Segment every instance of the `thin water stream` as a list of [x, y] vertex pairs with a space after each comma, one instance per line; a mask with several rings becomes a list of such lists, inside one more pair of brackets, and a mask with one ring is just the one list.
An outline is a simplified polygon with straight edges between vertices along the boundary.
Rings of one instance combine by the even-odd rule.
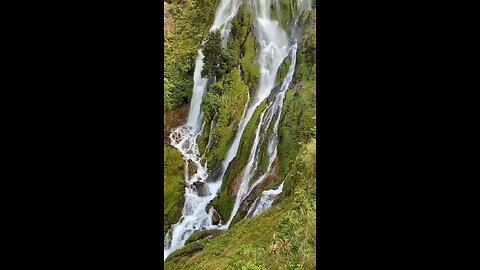
[[[249, 94], [235, 135], [221, 163], [221, 172], [217, 178], [207, 182], [208, 172], [206, 162], [199, 150], [196, 141], [204, 128], [203, 115], [200, 109], [202, 101], [208, 82], [208, 78], [202, 78], [200, 74], [203, 67], [203, 54], [199, 49], [194, 72], [194, 84], [188, 119], [186, 124], [173, 130], [170, 135], [171, 145], [180, 151], [185, 161], [185, 202], [179, 222], [173, 225], [166, 235], [164, 253], [164, 260], [174, 251], [183, 246], [188, 237], [196, 230], [209, 229], [227, 229], [236, 213], [242, 201], [263, 178], [270, 169], [276, 156], [278, 140], [277, 135], [280, 116], [282, 109], [285, 92], [291, 82], [295, 68], [297, 45], [296, 41], [290, 43], [286, 32], [271, 15], [272, 0], [250, 0], [247, 6], [253, 10], [255, 33], [258, 45], [258, 63], [260, 70], [260, 75], [258, 86], [252, 99]], [[226, 224], [212, 225], [213, 208], [207, 213], [205, 209], [208, 203], [216, 197], [220, 189], [223, 177], [230, 163], [237, 155], [239, 144], [245, 128], [255, 110], [271, 93], [275, 86], [276, 77], [280, 66], [289, 54], [291, 59], [289, 70], [281, 85], [279, 90], [261, 113], [259, 122], [255, 131], [255, 137], [243, 177], [236, 198], [233, 210]], [[230, 22], [237, 13], [242, 0], [221, 0], [217, 8], [214, 21], [211, 27], [210, 31], [220, 30], [223, 40], [228, 40], [231, 26]], [[261, 176], [249, 187], [249, 184], [257, 169], [259, 144], [266, 138], [268, 130], [274, 128], [267, 140], [267, 153], [269, 161], [267, 172]], [[280, 194], [284, 183], [276, 189], [263, 192], [248, 211], [249, 215], [256, 215], [272, 205], [274, 196]], [[298, 0], [298, 9], [308, 9], [311, 5], [311, 0]], [[211, 142], [211, 133], [214, 125], [213, 120], [210, 124], [209, 140], [206, 148], [208, 152]], [[196, 171], [192, 176], [188, 175], [188, 165], [193, 163]], [[274, 4], [278, 17], [279, 11], [279, 3], [275, 0]], [[275, 125], [270, 127], [273, 120]]]

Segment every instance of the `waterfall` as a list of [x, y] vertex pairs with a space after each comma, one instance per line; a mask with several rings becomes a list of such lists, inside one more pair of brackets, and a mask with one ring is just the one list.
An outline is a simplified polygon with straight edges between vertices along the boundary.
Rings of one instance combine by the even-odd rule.
[[283, 181], [280, 186], [278, 188], [270, 190], [263, 191], [261, 195], [256, 199], [248, 211], [247, 216], [248, 217], [255, 216], [259, 214], [270, 207], [277, 198], [280, 193], [282, 192], [283, 188]]
[[[234, 138], [227, 151], [225, 156], [220, 165], [221, 172], [217, 178], [207, 182], [208, 173], [206, 161], [200, 153], [196, 141], [204, 128], [203, 115], [200, 108], [207, 85], [208, 78], [202, 78], [200, 74], [203, 67], [203, 53], [198, 49], [194, 74], [194, 84], [188, 119], [186, 125], [174, 129], [170, 135], [171, 145], [180, 151], [185, 161], [185, 201], [180, 220], [170, 228], [166, 236], [166, 244], [164, 248], [164, 260], [174, 251], [183, 246], [188, 238], [194, 231], [204, 229], [227, 229], [236, 213], [242, 201], [263, 178], [270, 169], [276, 156], [278, 140], [277, 135], [280, 116], [282, 110], [284, 95], [292, 79], [296, 61], [297, 41], [290, 44], [287, 34], [279, 25], [278, 21], [272, 19], [270, 13], [272, 4], [271, 0], [251, 0], [247, 5], [254, 10], [254, 21], [256, 37], [258, 44], [258, 62], [260, 70], [260, 76], [257, 88], [252, 100], [248, 92], [248, 98]], [[217, 195], [220, 189], [223, 177], [229, 165], [236, 155], [243, 132], [258, 106], [271, 95], [279, 67], [290, 53], [291, 63], [289, 70], [278, 91], [262, 112], [255, 133], [255, 137], [243, 177], [236, 198], [233, 210], [228, 221], [225, 225], [212, 225], [213, 207], [207, 214], [206, 207]], [[224, 43], [228, 39], [231, 27], [230, 21], [235, 17], [243, 0], [221, 0], [215, 14], [215, 19], [209, 31], [220, 31]], [[253, 208], [249, 209], [249, 214], [257, 214], [271, 206], [275, 196], [282, 192], [283, 183], [277, 189], [263, 192], [255, 201]], [[267, 154], [269, 162], [267, 172], [256, 180], [253, 185], [249, 186], [250, 180], [257, 171], [259, 147], [265, 139], [267, 143]], [[311, 0], [298, 0], [297, 6], [308, 9], [307, 5], [311, 5]], [[188, 176], [188, 167], [191, 162], [196, 168], [194, 175]], [[205, 152], [209, 149], [211, 141], [211, 133], [214, 125], [212, 120], [210, 124], [209, 140]], [[267, 139], [267, 132], [273, 120], [273, 134]], [[278, 13], [278, 0], [274, 3]]]
[[[166, 236], [166, 240], [167, 244], [164, 248], [164, 261], [174, 251], [183, 246], [188, 237], [196, 230], [203, 229], [212, 229], [218, 227], [212, 225], [212, 218], [213, 210], [208, 213], [205, 210], [207, 205], [217, 194], [220, 188], [221, 182], [211, 183], [204, 182], [208, 176], [206, 162], [202, 163], [203, 159], [201, 157], [196, 140], [203, 130], [203, 115], [200, 109], [203, 97], [207, 86], [208, 78], [202, 78], [201, 73], [203, 66], [203, 55], [200, 49], [198, 53], [196, 60], [194, 74], [194, 86], [192, 92], [192, 96], [188, 118], [186, 125], [177, 128], [171, 132], [170, 137], [171, 145], [180, 151], [185, 161], [185, 201], [180, 220], [175, 224], [171, 228]], [[241, 0], [222, 0], [219, 5], [216, 12], [215, 19], [210, 31], [214, 31], [224, 27], [221, 31], [221, 35], [223, 39], [227, 39], [229, 34], [229, 25], [230, 21], [236, 14], [241, 3]], [[196, 166], [196, 173], [189, 177], [188, 172], [189, 161]]]
[[[227, 222], [221, 229], [227, 229], [237, 212], [244, 199], [249, 195], [256, 185], [260, 183], [270, 170], [277, 154], [278, 136], [278, 127], [284, 100], [285, 92], [288, 88], [292, 80], [296, 62], [297, 44], [295, 40], [293, 44], [290, 48], [291, 63], [287, 74], [280, 87], [279, 93], [275, 96], [274, 101], [267, 106], [262, 113], [262, 121], [263, 115], [267, 111], [267, 121], [258, 123], [257, 132], [263, 124], [264, 137], [266, 137], [272, 118], [276, 117], [272, 135], [267, 143], [267, 155], [269, 161], [266, 172], [262, 175], [249, 187], [250, 180], [255, 174], [257, 169], [259, 149], [258, 148], [258, 142], [253, 144], [251, 149], [249, 158], [236, 197], [233, 209]], [[278, 29], [278, 22], [273, 20], [268, 19], [271, 4], [270, 0], [256, 2], [257, 14], [257, 20], [259, 23], [258, 34], [263, 51], [259, 61], [261, 65], [261, 74], [266, 76], [260, 78], [260, 87], [258, 92], [261, 98], [266, 98], [270, 93], [273, 86], [271, 79], [268, 75], [274, 74], [275, 78], [279, 66], [284, 60], [286, 55], [282, 58], [278, 66], [268, 57], [277, 54], [278, 45], [283, 43], [276, 43], [275, 41], [282, 40], [281, 35], [286, 32], [276, 32], [272, 29]], [[305, 0], [298, 0], [297, 4], [298, 8], [296, 17], [293, 25], [292, 36], [294, 36], [298, 19], [302, 11], [307, 9], [311, 9], [311, 1]], [[265, 89], [269, 89], [268, 95], [266, 95]], [[268, 207], [271, 205], [266, 204], [263, 206]], [[268, 69], [273, 67], [277, 69]], [[255, 166], [252, 165], [255, 160]]]
[[[262, 113], [256, 130], [254, 142], [251, 149], [250, 154], [235, 201], [233, 209], [228, 221], [222, 228], [226, 230], [229, 226], [244, 199], [248, 196], [255, 186], [260, 183], [269, 171], [276, 157], [278, 140], [277, 135], [279, 122], [283, 105], [283, 101], [285, 92], [288, 88], [293, 77], [294, 69], [295, 71], [297, 45], [295, 42], [291, 47], [290, 53], [292, 60], [287, 74], [281, 85], [279, 92], [275, 97], [274, 101], [269, 103]], [[266, 136], [270, 126], [270, 123], [275, 116], [276, 118], [273, 129], [273, 133], [268, 141], [267, 148], [267, 154], [269, 161], [266, 172], [261, 176], [249, 187], [250, 179], [256, 174], [259, 152], [258, 145], [261, 127], [263, 126], [264, 138]], [[263, 123], [263, 117], [266, 112], [267, 114], [267, 121]], [[252, 166], [255, 160], [255, 165], [253, 168]]]
[[195, 68], [194, 73], [194, 87], [192, 92], [192, 96], [188, 118], [186, 125], [192, 127], [193, 136], [199, 131], [197, 129], [200, 124], [201, 126], [202, 119], [202, 115], [200, 111], [200, 107], [205, 90], [207, 84], [208, 78], [201, 78], [201, 72], [203, 68], [203, 60], [204, 56], [200, 49], [198, 53], [196, 60]]
[[221, 181], [229, 164], [237, 154], [239, 144], [245, 128], [255, 110], [269, 95], [274, 86], [277, 72], [281, 64], [288, 53], [288, 39], [285, 31], [279, 27], [278, 22], [269, 18], [270, 0], [255, 2], [256, 14], [257, 37], [260, 47], [259, 57], [258, 62], [260, 66], [260, 75], [259, 84], [251, 104], [240, 120], [238, 128], [233, 141], [228, 148], [226, 155], [221, 165], [221, 172], [219, 176], [215, 181]]

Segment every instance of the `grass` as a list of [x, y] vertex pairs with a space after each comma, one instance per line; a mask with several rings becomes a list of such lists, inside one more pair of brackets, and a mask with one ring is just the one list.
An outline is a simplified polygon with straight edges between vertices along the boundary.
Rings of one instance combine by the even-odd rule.
[[168, 78], [174, 87], [168, 92], [173, 106], [177, 106], [184, 103], [188, 103], [191, 97], [193, 85], [193, 73], [195, 65], [195, 58], [202, 39], [208, 34], [210, 25], [213, 21], [215, 11], [218, 1], [204, 0], [198, 0], [194, 1], [183, 1], [175, 2], [170, 5], [171, 20], [174, 26], [175, 31], [166, 32], [164, 36], [164, 77]]
[[[268, 185], [264, 189], [270, 189], [285, 180], [281, 201], [257, 216], [237, 221], [238, 215], [229, 230], [214, 238], [203, 238], [206, 234], [199, 232], [192, 235], [189, 243], [169, 256], [165, 263], [165, 269], [296, 269], [315, 269], [316, 244], [316, 158], [316, 121], [315, 117], [316, 105], [315, 26], [316, 15], [314, 9], [311, 14], [302, 16], [302, 21], [305, 25], [305, 33], [297, 55], [297, 65], [291, 87], [286, 93], [279, 129], [278, 162], [278, 173], [276, 181]], [[224, 156], [235, 133], [234, 129], [240, 118], [246, 99], [247, 87], [252, 92], [258, 79], [255, 63], [254, 36], [243, 25], [251, 20], [248, 13], [244, 9], [234, 21], [240, 30], [235, 34], [230, 48], [239, 54], [242, 78], [236, 68], [232, 68], [217, 84], [223, 94], [209, 94], [204, 110], [211, 118], [214, 112], [218, 112], [218, 120], [212, 133], [212, 147], [207, 157], [210, 170], [214, 168]], [[213, 203], [218, 213], [225, 219], [229, 217], [235, 198], [227, 194], [227, 184], [243, 170], [249, 156], [254, 133], [260, 113], [265, 107], [264, 102], [255, 112], [247, 126], [242, 137], [236, 159], [236, 163], [228, 175], [224, 177], [220, 196], [214, 199]], [[178, 212], [179, 198], [183, 198], [179, 183], [183, 183], [183, 161], [174, 148], [164, 150], [169, 159], [166, 164], [165, 185], [170, 190], [163, 195], [173, 195], [169, 200], [171, 216]], [[294, 9], [288, 1], [281, 0], [281, 4], [288, 5], [283, 12], [291, 13]], [[210, 123], [206, 124], [202, 141], [206, 143]], [[285, 62], [281, 70], [282, 74], [286, 71], [289, 63]], [[262, 146], [261, 151], [263, 157], [265, 150]], [[266, 162], [261, 158], [261, 167]]]
[[235, 164], [230, 172], [224, 176], [222, 184], [221, 189], [220, 195], [214, 200], [213, 204], [215, 208], [220, 215], [224, 220], [229, 218], [235, 202], [235, 197], [230, 196], [227, 191], [228, 186], [233, 179], [239, 175], [247, 163], [250, 152], [253, 142], [255, 130], [257, 126], [259, 119], [260, 113], [265, 109], [266, 103], [262, 102], [256, 109], [253, 114], [249, 122], [246, 126], [242, 135], [239, 145], [239, 149], [236, 157]]
[[315, 213], [316, 209], [315, 184], [316, 173], [315, 168], [315, 157], [316, 149], [315, 138], [308, 143], [304, 145], [298, 155], [286, 181], [286, 188], [292, 189], [291, 196], [257, 216], [239, 222], [217, 238], [199, 240], [200, 244], [191, 243], [179, 250], [169, 258], [165, 264], [165, 269], [205, 269], [315, 269], [316, 244]]
[[184, 202], [184, 161], [179, 151], [171, 146], [164, 144], [164, 237], [167, 230], [171, 224], [175, 224], [180, 218]]
[[225, 75], [222, 81], [217, 82], [214, 86], [221, 88], [222, 96], [211, 92], [207, 93], [202, 104], [202, 108], [205, 113], [207, 119], [212, 119], [214, 112], [218, 112], [218, 118], [212, 131], [212, 141], [211, 150], [206, 156], [208, 163], [210, 169], [216, 168], [224, 158], [230, 144], [235, 134], [235, 129], [239, 122], [247, 99], [247, 89], [245, 84], [241, 79], [238, 69], [233, 68], [229, 73]]

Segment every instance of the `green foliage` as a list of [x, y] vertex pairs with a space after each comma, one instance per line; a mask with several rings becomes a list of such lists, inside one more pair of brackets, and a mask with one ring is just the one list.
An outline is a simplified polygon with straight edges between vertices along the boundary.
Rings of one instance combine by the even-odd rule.
[[[315, 225], [316, 197], [310, 195], [315, 191], [316, 185], [315, 180], [316, 174], [315, 167], [316, 143], [314, 138], [302, 147], [289, 173], [289, 178], [295, 178], [295, 184], [287, 187], [292, 190], [292, 195], [259, 215], [251, 218], [239, 221], [223, 234], [206, 242], [202, 249], [196, 249], [195, 256], [181, 252], [185, 258], [182, 262], [174, 265], [182, 269], [187, 269], [194, 266], [200, 269], [315, 269], [316, 265], [315, 261], [316, 253], [316, 230]], [[171, 270], [172, 263], [166, 263], [165, 267]]]
[[203, 231], [196, 231], [186, 240], [185, 244], [189, 244], [190, 243], [201, 239], [205, 237], [205, 232]]
[[279, 129], [279, 143], [278, 148], [279, 170], [277, 182], [283, 181], [294, 162], [302, 144], [306, 143], [316, 136], [316, 74], [315, 70], [316, 64], [311, 58], [312, 52], [316, 48], [308, 46], [308, 40], [314, 38], [315, 18], [315, 10], [313, 10], [306, 26], [305, 34], [301, 43], [300, 49], [297, 55], [297, 61], [294, 76], [294, 81], [289, 89], [286, 93]]
[[202, 51], [205, 57], [204, 62], [203, 68], [201, 72], [201, 77], [221, 77], [224, 72], [224, 67], [225, 57], [223, 54], [222, 43], [222, 39], [219, 31], [215, 31], [210, 33], [207, 39], [202, 47]]
[[237, 153], [235, 164], [231, 171], [225, 175], [222, 181], [221, 191], [219, 196], [214, 200], [214, 205], [217, 212], [221, 215], [223, 219], [229, 219], [235, 201], [235, 197], [228, 195], [227, 188], [231, 181], [241, 173], [247, 163], [250, 152], [253, 142], [255, 130], [258, 124], [259, 120], [260, 113], [264, 110], [266, 106], [266, 102], [262, 102], [256, 109], [250, 120], [247, 124], [242, 135], [239, 145], [239, 149], [241, 149]]
[[221, 190], [219, 196], [215, 198], [212, 202], [213, 205], [217, 212], [221, 217], [224, 222], [229, 219], [229, 217], [232, 211], [234, 203], [235, 203], [235, 197], [229, 195], [227, 189], [226, 185], [222, 184]]
[[172, 106], [173, 101], [171, 97], [171, 93], [173, 86], [169, 81], [168, 79], [164, 77], [164, 125], [166, 125], [166, 116], [165, 111], [171, 108]]
[[246, 126], [242, 135], [239, 145], [239, 149], [242, 149], [242, 151], [238, 151], [237, 153], [235, 165], [232, 169], [229, 174], [225, 175], [224, 179], [224, 183], [222, 183], [222, 187], [228, 183], [242, 171], [247, 163], [253, 143], [256, 128], [259, 122], [261, 112], [265, 109], [266, 105], [266, 101], [264, 101], [256, 108], [252, 116]]
[[164, 237], [167, 230], [171, 224], [178, 222], [183, 208], [184, 200], [184, 181], [183, 177], [184, 161], [179, 151], [171, 146], [164, 144]]
[[[294, 80], [286, 93], [279, 129], [278, 162], [278, 174], [274, 186], [285, 180], [281, 201], [259, 215], [248, 219], [241, 219], [241, 215], [237, 213], [229, 229], [216, 238], [204, 238], [205, 232], [194, 232], [184, 247], [171, 254], [165, 263], [165, 269], [296, 269], [315, 269], [316, 244], [316, 194], [315, 127], [316, 98], [315, 33], [315, 9], [309, 14], [303, 15], [302, 19], [305, 24], [305, 35], [300, 43]], [[202, 102], [202, 108], [207, 122], [200, 140], [204, 150], [213, 116], [217, 113], [217, 121], [212, 133], [212, 148], [206, 156], [210, 170], [214, 170], [223, 158], [234, 136], [247, 99], [247, 91], [254, 92], [260, 74], [256, 64], [255, 43], [251, 14], [243, 3], [237, 15], [232, 21], [232, 40], [221, 50], [224, 72], [207, 91]], [[165, 49], [165, 84], [170, 84], [168, 93], [164, 93], [172, 106], [189, 99], [186, 85], [193, 84], [193, 67], [197, 49], [202, 38], [207, 36], [209, 24], [204, 22], [214, 19], [204, 14], [213, 14], [217, 1], [200, 0], [176, 5], [171, 12], [177, 27], [176, 36], [169, 36], [169, 47]], [[228, 195], [227, 184], [242, 171], [248, 158], [260, 113], [266, 107], [263, 102], [257, 109], [245, 129], [241, 139], [235, 165], [228, 175], [224, 177], [220, 194], [212, 203], [225, 222], [229, 217], [235, 198]], [[170, 213], [163, 218], [171, 224], [181, 211], [183, 204], [183, 179], [183, 160], [176, 149], [164, 146], [165, 158], [165, 209]], [[287, 24], [295, 10], [295, 3], [285, 0], [279, 0], [286, 8], [281, 10], [281, 25]], [[260, 149], [259, 167], [266, 167], [265, 150], [264, 145]], [[282, 64], [278, 77], [284, 77], [290, 64], [288, 59]], [[241, 72], [236, 67], [239, 63]]]
[[[165, 263], [170, 262], [177, 262], [179, 261], [185, 256], [191, 255], [201, 250], [205, 247], [206, 243], [208, 243], [209, 239], [205, 239], [193, 242], [192, 242], [177, 250], [171, 253], [166, 260]], [[168, 269], [170, 268], [165, 268]]]
[[173, 86], [169, 95], [172, 106], [177, 106], [190, 101], [193, 85], [193, 73], [195, 65], [195, 59], [198, 49], [203, 37], [207, 35], [210, 26], [213, 20], [216, 6], [218, 1], [196, 0], [198, 1], [174, 1], [170, 7], [170, 11], [175, 30], [172, 32], [165, 32], [164, 39], [164, 77], [168, 78]]
[[[218, 113], [218, 118], [212, 133], [212, 143], [211, 150], [206, 156], [210, 169], [216, 168], [224, 157], [235, 134], [235, 130], [239, 122], [244, 109], [245, 104], [247, 100], [247, 89], [245, 84], [241, 79], [238, 69], [231, 69], [223, 78], [212, 86], [208, 91], [205, 96], [204, 102], [202, 102], [202, 110], [205, 114], [205, 118], [210, 121], [215, 113]], [[220, 92], [223, 94], [216, 94]]]
[[244, 52], [245, 52], [244, 56], [241, 60], [240, 64], [242, 72], [242, 75], [246, 83], [250, 89], [251, 95], [255, 89], [260, 75], [258, 74], [260, 73], [258, 65], [256, 65], [256, 57], [254, 40], [251, 32], [249, 32], [247, 36], [246, 40], [244, 44]]

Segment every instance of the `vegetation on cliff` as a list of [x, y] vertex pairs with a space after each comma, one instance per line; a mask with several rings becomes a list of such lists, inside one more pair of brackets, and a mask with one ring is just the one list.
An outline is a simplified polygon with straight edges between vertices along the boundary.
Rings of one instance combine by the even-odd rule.
[[[284, 182], [284, 188], [279, 202], [258, 216], [242, 219], [245, 211], [241, 208], [228, 230], [222, 233], [199, 231], [190, 236], [185, 246], [172, 253], [165, 262], [165, 269], [315, 269], [316, 237], [315, 223], [316, 199], [316, 117], [316, 36], [315, 31], [316, 13], [316, 8], [302, 14], [299, 22], [303, 30], [297, 54], [297, 61], [293, 80], [286, 93], [278, 131], [278, 153], [269, 183], [261, 187], [260, 191], [273, 188]], [[205, 93], [201, 107], [204, 114], [205, 126], [197, 141], [201, 153], [205, 153], [210, 173], [218, 169], [234, 136], [247, 101], [247, 92], [254, 96], [260, 73], [257, 62], [255, 33], [253, 29], [254, 22], [250, 10], [244, 2], [232, 21], [231, 36], [225, 47], [219, 46], [222, 41], [218, 32], [208, 33], [218, 1], [200, 0], [182, 0], [171, 3], [170, 7], [172, 30], [165, 34], [165, 75], [164, 82], [165, 112], [170, 112], [189, 102], [193, 85], [193, 71], [198, 48], [205, 37], [203, 52], [208, 60], [204, 64], [203, 76], [216, 77]], [[266, 105], [264, 101], [255, 111], [241, 138], [237, 155], [223, 178], [220, 193], [211, 203], [224, 222], [229, 218], [235, 199], [236, 190], [249, 156], [260, 114]], [[183, 205], [184, 181], [183, 177], [184, 163], [180, 153], [166, 142], [164, 146], [165, 159], [164, 192], [165, 199], [164, 234], [170, 225], [178, 221]], [[282, 7], [276, 16], [281, 19], [280, 24], [287, 26], [291, 24], [296, 8], [292, 1], [280, 0]], [[277, 75], [277, 82], [285, 78], [291, 59], [286, 59], [282, 64]], [[263, 144], [259, 149], [259, 166], [266, 170], [266, 148]], [[167, 116], [163, 121], [171, 128], [173, 120]], [[210, 150], [206, 152], [206, 146], [210, 136], [211, 140]], [[214, 126], [210, 132], [210, 123]]]
[[164, 264], [167, 269], [298, 269], [315, 269], [316, 244], [316, 232], [315, 227], [316, 213], [316, 190], [315, 186], [316, 176], [316, 146], [315, 139], [312, 138], [309, 143], [302, 146], [286, 180], [286, 184], [290, 185], [292, 195], [286, 198], [278, 204], [273, 206], [260, 215], [240, 221], [223, 234], [214, 238], [206, 238], [192, 242], [171, 254]]

